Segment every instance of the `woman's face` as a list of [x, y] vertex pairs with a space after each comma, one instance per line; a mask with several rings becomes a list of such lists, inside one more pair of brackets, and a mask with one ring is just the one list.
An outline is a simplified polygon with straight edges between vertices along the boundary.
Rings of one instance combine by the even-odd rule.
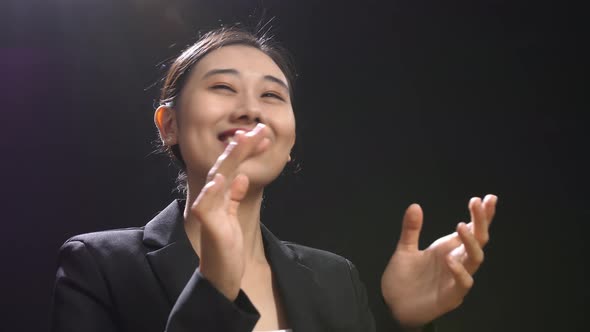
[[248, 176], [251, 184], [263, 186], [269, 183], [279, 175], [288, 160], [290, 151], [295, 141], [295, 122], [286, 77], [274, 61], [261, 51], [252, 47], [240, 45], [231, 45], [215, 50], [204, 57], [193, 67], [188, 80], [181, 93], [179, 107], [177, 114], [177, 129], [176, 138], [186, 165], [189, 181], [202, 181], [228, 143], [232, 133], [237, 129], [252, 130], [259, 121], [266, 125], [265, 132], [271, 144], [264, 152], [243, 162], [237, 171]]

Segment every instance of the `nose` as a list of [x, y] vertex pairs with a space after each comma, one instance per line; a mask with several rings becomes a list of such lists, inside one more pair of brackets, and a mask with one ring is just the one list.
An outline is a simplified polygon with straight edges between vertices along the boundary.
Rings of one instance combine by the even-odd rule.
[[234, 122], [240, 122], [249, 124], [252, 123], [259, 123], [264, 122], [263, 119], [262, 106], [259, 101], [257, 97], [253, 94], [247, 93], [249, 94], [243, 94], [239, 99], [239, 103], [236, 108], [234, 112], [232, 112], [231, 119]]

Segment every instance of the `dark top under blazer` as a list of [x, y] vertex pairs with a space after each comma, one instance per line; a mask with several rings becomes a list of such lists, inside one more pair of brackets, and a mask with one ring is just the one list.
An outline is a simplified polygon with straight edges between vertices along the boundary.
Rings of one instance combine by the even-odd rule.
[[[180, 332], [224, 331], [231, 332], [252, 331], [260, 315], [242, 290], [233, 303], [215, 289], [198, 271], [199, 260], [186, 235], [183, 225], [183, 201], [174, 201], [144, 227], [115, 230], [79, 235], [68, 240], [60, 250], [57, 274], [53, 297], [51, 330], [55, 332], [78, 331], [91, 332], [95, 331]], [[297, 332], [332, 331], [375, 331], [374, 321], [368, 306], [366, 292], [355, 267], [346, 258], [324, 251], [281, 241], [261, 225], [266, 255], [278, 284], [290, 328]]]

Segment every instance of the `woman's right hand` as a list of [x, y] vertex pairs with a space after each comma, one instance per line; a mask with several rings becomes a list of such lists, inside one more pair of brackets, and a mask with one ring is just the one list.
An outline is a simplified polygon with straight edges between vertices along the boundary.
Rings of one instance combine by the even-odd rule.
[[238, 207], [247, 194], [249, 183], [247, 176], [237, 172], [239, 166], [247, 159], [263, 152], [271, 142], [264, 135], [265, 128], [264, 124], [258, 124], [252, 131], [248, 132], [239, 131], [235, 133], [233, 142], [228, 145], [209, 172], [206, 184], [193, 204], [190, 209], [190, 214], [200, 225], [200, 273], [232, 302], [237, 298], [245, 268], [245, 258], [243, 234], [238, 217]]

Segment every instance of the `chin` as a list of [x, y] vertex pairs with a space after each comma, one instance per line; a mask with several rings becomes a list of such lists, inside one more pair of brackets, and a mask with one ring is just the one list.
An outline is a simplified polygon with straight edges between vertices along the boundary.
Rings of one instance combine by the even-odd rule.
[[283, 169], [285, 165], [269, 166], [265, 166], [258, 163], [252, 163], [246, 162], [238, 169], [238, 173], [246, 175], [249, 179], [250, 187], [263, 188], [270, 184], [272, 182], [279, 176]]

